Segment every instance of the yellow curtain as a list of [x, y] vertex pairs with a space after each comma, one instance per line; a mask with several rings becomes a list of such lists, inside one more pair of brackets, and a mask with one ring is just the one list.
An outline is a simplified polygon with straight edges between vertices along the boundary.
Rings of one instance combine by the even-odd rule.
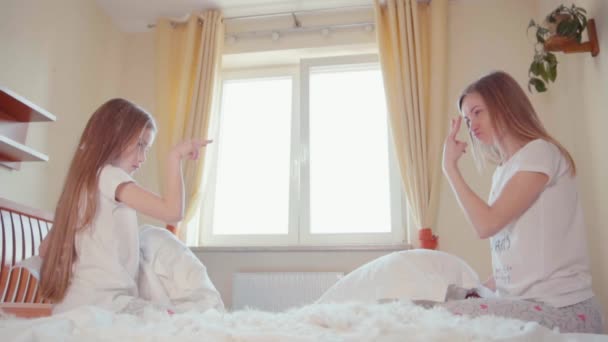
[[[171, 147], [181, 140], [193, 138], [206, 139], [212, 105], [213, 93], [216, 88], [224, 35], [223, 20], [221, 12], [214, 10], [192, 15], [186, 23], [175, 24], [166, 19], [159, 20], [156, 27], [157, 48], [156, 83], [156, 112], [159, 124], [157, 147], [159, 165], [160, 183], [165, 183], [164, 175], [166, 156]], [[195, 214], [199, 205], [203, 166], [205, 154], [203, 150], [197, 162], [184, 163], [184, 175], [186, 208], [185, 218], [179, 225], [177, 234], [181, 240], [185, 241], [187, 224]]]
[[440, 181], [441, 158], [446, 112], [447, 17], [447, 0], [433, 0], [429, 3], [420, 3], [415, 0], [375, 0], [377, 35], [390, 120], [391, 130], [398, 157], [402, 181], [406, 192], [411, 217], [417, 229], [432, 228], [436, 220]]

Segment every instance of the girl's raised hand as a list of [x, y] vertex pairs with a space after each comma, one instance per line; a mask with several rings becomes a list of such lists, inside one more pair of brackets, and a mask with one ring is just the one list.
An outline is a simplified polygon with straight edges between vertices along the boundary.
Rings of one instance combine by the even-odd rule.
[[460, 115], [456, 118], [451, 119], [451, 125], [449, 133], [445, 140], [444, 144], [443, 159], [443, 169], [445, 173], [449, 168], [456, 167], [459, 159], [466, 151], [467, 143], [459, 140], [456, 137], [459, 131], [461, 124], [462, 118]]
[[177, 157], [181, 160], [182, 159], [186, 158], [190, 160], [195, 160], [199, 158], [200, 149], [213, 141], [214, 140], [189, 139], [191, 140], [186, 140], [181, 142], [174, 146], [171, 152]]

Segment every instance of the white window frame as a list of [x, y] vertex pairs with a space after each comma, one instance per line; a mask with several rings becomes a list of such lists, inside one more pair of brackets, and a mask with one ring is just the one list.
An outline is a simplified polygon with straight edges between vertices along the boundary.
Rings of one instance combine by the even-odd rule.
[[[220, 92], [216, 113], [221, 113], [222, 90], [224, 81], [251, 78], [291, 77], [293, 81], [292, 90], [292, 115], [290, 183], [288, 233], [284, 235], [212, 235], [213, 203], [215, 192], [218, 144], [212, 144], [207, 147], [206, 177], [208, 177], [207, 198], [212, 200], [203, 201], [206, 208], [201, 208], [203, 219], [195, 225], [200, 227], [203, 238], [203, 246], [234, 246], [238, 247], [261, 246], [327, 246], [396, 244], [407, 243], [406, 229], [408, 224], [405, 197], [401, 183], [395, 151], [389, 129], [389, 166], [391, 209], [391, 233], [337, 234], [310, 234], [309, 200], [310, 196], [309, 169], [309, 150], [308, 101], [309, 70], [313, 67], [351, 64], [378, 63], [378, 55], [356, 55], [324, 58], [302, 59], [299, 65], [277, 67], [233, 70], [223, 70], [220, 75]], [[219, 133], [222, 120], [220, 116], [210, 124], [210, 130]], [[216, 140], [222, 140], [218, 135]], [[211, 133], [210, 138], [215, 136]]]
[[402, 189], [394, 147], [390, 131], [390, 124], [387, 117], [388, 132], [390, 192], [391, 200], [391, 233], [362, 233], [340, 234], [310, 234], [310, 184], [309, 163], [310, 159], [309, 152], [309, 81], [310, 69], [316, 67], [355, 64], [376, 64], [379, 60], [377, 55], [355, 55], [351, 56], [332, 57], [308, 59], [302, 59], [300, 65], [300, 89], [301, 109], [300, 142], [299, 146], [301, 183], [300, 189], [301, 193], [300, 212], [302, 213], [299, 226], [305, 229], [299, 229], [301, 245], [348, 245], [401, 243], [405, 242], [407, 220], [405, 218], [404, 193]]
[[[208, 208], [201, 208], [205, 213], [198, 224], [203, 236], [204, 246], [289, 246], [298, 245], [298, 237], [294, 222], [293, 211], [293, 194], [291, 190], [294, 175], [293, 158], [295, 144], [292, 143], [291, 150], [290, 183], [289, 225], [287, 235], [261, 235], [257, 234], [247, 235], [217, 235], [212, 233], [213, 225], [213, 209], [215, 194], [215, 187], [217, 176], [217, 162], [218, 144], [210, 144], [208, 152], [211, 156], [208, 160], [209, 166], [207, 174], [209, 178], [208, 195], [209, 202], [203, 204]], [[291, 77], [293, 81], [292, 88], [292, 142], [294, 131], [298, 125], [293, 122], [299, 114], [297, 97], [299, 92], [299, 78], [298, 65], [290, 66], [236, 70], [226, 70], [221, 73], [220, 88], [216, 113], [221, 114], [222, 91], [224, 81], [239, 80], [250, 78], [276, 78]], [[209, 135], [210, 139], [215, 135], [218, 141], [222, 139], [219, 135], [222, 118], [219, 117], [210, 124], [210, 129], [218, 133]]]

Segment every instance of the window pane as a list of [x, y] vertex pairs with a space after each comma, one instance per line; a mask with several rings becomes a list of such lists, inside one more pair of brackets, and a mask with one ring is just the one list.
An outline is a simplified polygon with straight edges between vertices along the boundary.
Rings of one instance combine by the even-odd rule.
[[349, 69], [344, 67], [311, 69], [310, 80], [310, 229], [312, 234], [335, 233], [378, 233], [391, 231], [389, 176], [389, 158], [387, 116], [381, 71], [377, 66], [365, 68]]
[[223, 87], [219, 140], [218, 165], [213, 218], [213, 234], [287, 234], [288, 230], [289, 183], [291, 118], [292, 108], [292, 78], [259, 78], [224, 82]]

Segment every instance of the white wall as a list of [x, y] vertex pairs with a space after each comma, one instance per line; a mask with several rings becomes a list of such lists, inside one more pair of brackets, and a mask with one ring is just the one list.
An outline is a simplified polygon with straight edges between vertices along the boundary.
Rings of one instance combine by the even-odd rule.
[[[125, 34], [126, 46], [124, 52], [123, 69], [119, 90], [121, 96], [135, 103], [151, 113], [154, 116], [158, 116], [155, 110], [155, 36], [153, 32], [135, 33]], [[146, 161], [135, 177], [138, 183], [150, 190], [159, 193], [159, 188], [158, 171], [159, 165], [157, 161], [156, 150], [157, 144], [154, 144], [150, 153], [149, 153]], [[147, 223], [163, 227], [164, 223], [146, 216], [140, 215], [140, 223]], [[160, 131], [164, 127], [158, 127]]]
[[26, 144], [49, 155], [50, 162], [22, 163], [22, 169], [16, 172], [0, 167], [0, 196], [31, 206], [52, 211], [58, 197], [77, 139], [91, 113], [104, 101], [117, 95], [121, 77], [122, 55], [124, 48], [124, 35], [115, 29], [108, 17], [98, 9], [93, 0], [59, 0], [55, 1], [37, 0], [3, 0], [0, 12], [0, 41], [2, 45], [0, 56], [0, 84], [14, 91], [56, 115], [58, 120], [53, 123], [37, 123], [30, 125]]

